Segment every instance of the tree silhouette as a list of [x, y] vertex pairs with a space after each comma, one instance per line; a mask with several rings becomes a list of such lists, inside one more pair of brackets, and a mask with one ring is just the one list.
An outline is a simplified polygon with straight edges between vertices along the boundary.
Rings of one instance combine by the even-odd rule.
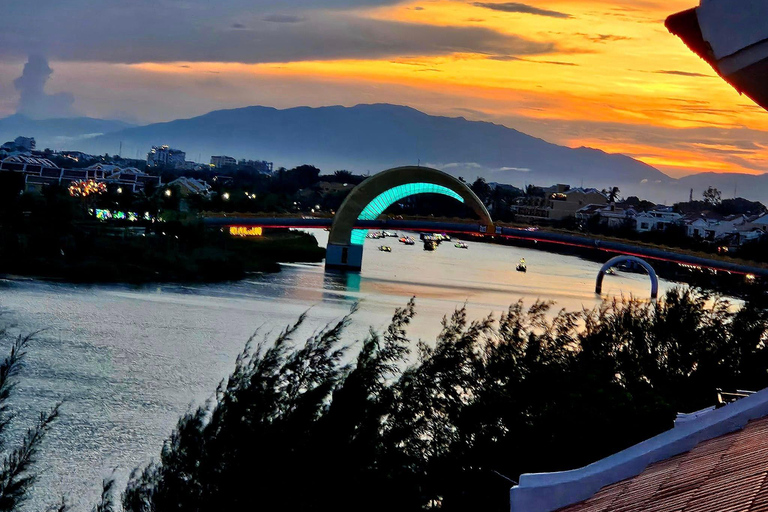
[[612, 203], [617, 201], [619, 198], [620, 189], [615, 186], [607, 188], [600, 191], [607, 196], [608, 202]]
[[721, 202], [721, 192], [716, 188], [709, 186], [703, 193], [703, 198], [705, 202], [713, 206], [718, 206]]
[[[509, 482], [523, 472], [554, 471], [582, 466], [670, 428], [677, 411], [693, 411], [713, 404], [716, 389], [760, 389], [768, 385], [768, 348], [763, 341], [768, 329], [768, 311], [763, 303], [748, 301], [736, 311], [728, 302], [692, 289], [675, 289], [654, 304], [631, 299], [607, 301], [591, 311], [552, 311], [552, 303], [538, 301], [526, 309], [520, 300], [496, 320], [491, 316], [470, 322], [465, 307], [444, 318], [441, 332], [433, 344], [411, 341], [404, 330], [415, 313], [413, 301], [396, 312], [388, 329], [381, 334], [371, 332], [360, 344], [356, 361], [344, 356], [351, 346], [340, 341], [349, 316], [311, 336], [305, 344], [294, 346], [291, 342], [305, 316], [270, 343], [248, 344], [229, 379], [220, 385], [212, 405], [184, 415], [162, 450], [160, 461], [134, 473], [122, 498], [126, 512], [253, 510], [415, 511], [438, 507], [444, 511], [509, 510]], [[410, 349], [417, 348], [416, 360], [405, 366]]]

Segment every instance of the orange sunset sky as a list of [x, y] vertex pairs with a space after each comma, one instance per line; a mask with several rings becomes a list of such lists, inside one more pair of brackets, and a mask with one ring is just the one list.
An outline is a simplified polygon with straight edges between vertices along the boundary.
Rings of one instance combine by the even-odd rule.
[[[258, 104], [281, 107], [384, 102], [408, 105], [428, 113], [497, 122], [559, 144], [590, 147], [630, 155], [676, 177], [701, 171], [763, 173], [768, 169], [768, 115], [745, 96], [741, 96], [663, 27], [663, 20], [672, 13], [696, 6], [694, 1], [541, 0], [529, 3], [422, 0], [371, 2], [364, 5], [332, 5], [325, 9], [303, 5], [285, 13], [270, 9], [222, 13], [223, 35], [254, 28], [249, 41], [263, 48], [265, 36], [274, 50], [264, 58], [214, 58], [227, 52], [164, 51], [127, 54], [116, 46], [112, 55], [108, 46], [101, 54], [49, 41], [40, 47], [54, 69], [45, 91], [51, 94], [68, 90], [74, 97], [73, 111], [79, 114], [119, 118], [144, 123], [198, 115], [214, 109]], [[283, 52], [279, 44], [292, 45], [291, 33], [349, 35], [341, 44], [349, 46], [383, 43], [371, 51], [307, 54], [304, 48]], [[20, 74], [25, 60], [24, 47], [0, 59], [0, 115], [13, 114], [19, 98], [10, 83]], [[430, 30], [447, 40], [438, 48], [398, 45], [397, 40], [419, 37], [432, 38]], [[263, 20], [277, 21], [279, 32], [258, 32]], [[196, 24], [189, 37], [206, 30]]]

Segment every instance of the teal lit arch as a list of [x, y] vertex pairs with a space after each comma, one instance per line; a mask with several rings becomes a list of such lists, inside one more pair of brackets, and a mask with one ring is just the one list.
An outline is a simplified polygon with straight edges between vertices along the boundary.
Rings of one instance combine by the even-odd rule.
[[326, 259], [326, 267], [359, 270], [361, 266], [363, 246], [367, 230], [353, 228], [358, 220], [375, 220], [391, 205], [409, 196], [427, 193], [438, 194], [452, 198], [472, 209], [479, 218], [481, 224], [489, 233], [493, 232], [493, 222], [485, 206], [465, 183], [444, 172], [426, 167], [407, 166], [390, 169], [376, 174], [368, 178], [354, 188], [345, 199], [335, 215], [330, 231]]
[[[411, 183], [394, 187], [380, 194], [369, 203], [363, 210], [357, 218], [359, 220], [375, 220], [391, 205], [409, 196], [428, 193], [446, 195], [464, 204], [464, 198], [448, 187], [431, 183], [417, 182], [419, 183]], [[362, 245], [367, 235], [368, 230], [360, 229], [353, 229], [351, 237], [351, 243], [355, 245]]]

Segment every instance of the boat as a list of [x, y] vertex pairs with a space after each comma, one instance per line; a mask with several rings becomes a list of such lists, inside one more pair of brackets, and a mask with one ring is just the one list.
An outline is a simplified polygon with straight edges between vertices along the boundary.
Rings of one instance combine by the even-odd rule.
[[443, 239], [440, 235], [428, 234], [422, 233], [420, 236], [421, 240], [425, 242], [432, 242], [436, 243], [434, 244], [438, 246]]
[[406, 245], [414, 245], [416, 240], [409, 236], [405, 236], [400, 238], [399, 241], [400, 242]]
[[398, 236], [397, 232], [393, 232], [385, 231], [382, 233], [384, 237], [393, 237], [397, 238]]
[[438, 245], [436, 241], [432, 240], [424, 240], [423, 246], [425, 251], [426, 250], [428, 251], [432, 251], [436, 250], [437, 246]]
[[457, 248], [467, 249], [468, 247], [468, 246], [465, 242], [461, 241], [454, 243], [454, 246]]
[[606, 270], [605, 274], [608, 275], [615, 275], [616, 273], [615, 269], [612, 267], [607, 270]]
[[391, 247], [389, 246], [381, 245], [383, 246], [379, 246], [379, 250], [383, 252], [391, 252]]
[[517, 264], [516, 269], [517, 271], [522, 272], [527, 272], [527, 266], [524, 258], [521, 258], [520, 262]]

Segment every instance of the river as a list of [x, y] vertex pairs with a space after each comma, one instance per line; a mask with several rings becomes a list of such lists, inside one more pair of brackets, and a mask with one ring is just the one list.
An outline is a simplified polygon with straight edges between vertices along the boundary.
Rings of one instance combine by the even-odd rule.
[[[0, 322], [14, 325], [13, 333], [43, 329], [31, 344], [13, 404], [20, 417], [15, 433], [40, 411], [63, 399], [62, 413], [39, 454], [43, 473], [25, 510], [43, 510], [66, 494], [75, 510], [89, 510], [99, 495], [102, 478], [114, 474], [122, 485], [131, 469], [158, 456], [160, 448], [181, 414], [211, 397], [217, 384], [232, 370], [236, 356], [254, 331], [269, 337], [309, 310], [309, 318], [302, 333], [305, 337], [324, 324], [340, 319], [356, 301], [361, 304], [345, 337], [349, 341], [362, 339], [370, 328], [385, 328], [394, 309], [416, 296], [417, 316], [408, 332], [414, 340], [434, 341], [443, 316], [466, 304], [471, 319], [500, 312], [521, 297], [528, 306], [538, 298], [556, 301], [556, 308], [577, 309], [595, 307], [602, 299], [594, 294], [594, 281], [601, 264], [573, 257], [529, 249], [469, 242], [466, 250], [445, 242], [434, 252], [423, 251], [421, 245], [405, 246], [392, 239], [367, 241], [361, 274], [326, 274], [320, 264], [285, 264], [280, 273], [259, 276], [233, 283], [188, 285], [168, 284], [136, 287], [115, 285], [88, 286], [34, 281], [0, 281]], [[619, 273], [604, 280], [603, 296], [649, 296], [648, 276]], [[515, 264], [524, 256], [529, 271], [515, 272]], [[661, 280], [660, 294], [676, 284]], [[376, 250], [383, 242], [393, 247], [390, 253]], [[316, 236], [323, 245], [328, 234], [319, 230]]]

